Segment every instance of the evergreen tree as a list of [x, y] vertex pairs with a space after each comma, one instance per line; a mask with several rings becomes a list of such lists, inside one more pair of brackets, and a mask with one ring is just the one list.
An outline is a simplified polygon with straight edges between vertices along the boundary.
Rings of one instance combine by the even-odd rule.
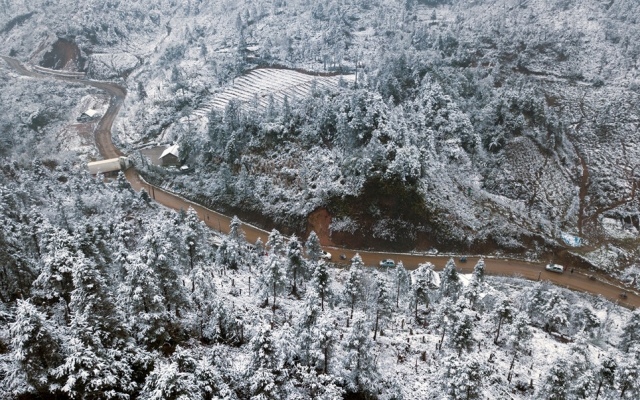
[[[276, 309], [276, 297], [284, 288], [286, 274], [283, 265], [283, 261], [277, 251], [270, 253], [261, 267], [260, 274], [260, 281], [267, 300], [270, 293], [273, 297], [273, 302], [272, 306], [274, 314]], [[277, 249], [278, 244], [274, 244]], [[272, 247], [273, 252], [274, 247]]]
[[412, 294], [415, 307], [415, 318], [418, 322], [418, 307], [421, 303], [428, 309], [430, 302], [430, 296], [433, 290], [437, 287], [435, 284], [435, 278], [433, 268], [433, 264], [429, 263], [419, 265], [418, 269], [413, 272], [413, 281], [411, 287]]
[[625, 364], [620, 366], [619, 371], [617, 375], [618, 379], [618, 386], [621, 390], [620, 399], [636, 399], [640, 398], [640, 348], [636, 346], [629, 350], [629, 357], [625, 360]]
[[244, 241], [245, 237], [245, 233], [244, 232], [241, 228], [241, 223], [240, 219], [236, 216], [235, 216], [231, 219], [230, 224], [230, 228], [229, 233], [228, 235], [230, 239], [241, 242]]
[[457, 351], [459, 356], [460, 356], [463, 350], [470, 351], [474, 343], [473, 336], [473, 315], [472, 317], [466, 309], [462, 315], [457, 318], [452, 325], [451, 333], [449, 336], [449, 343]]
[[496, 335], [494, 339], [494, 344], [498, 344], [501, 329], [503, 322], [511, 323], [513, 315], [512, 314], [511, 304], [510, 300], [502, 296], [498, 299], [498, 303], [496, 308], [494, 311], [494, 319], [497, 320], [497, 328]]
[[569, 306], [567, 301], [563, 295], [557, 290], [553, 290], [550, 294], [549, 298], [542, 310], [545, 322], [545, 328], [551, 331], [557, 331], [568, 326], [569, 324]]
[[320, 297], [321, 303], [321, 308], [324, 312], [324, 306], [325, 298], [331, 295], [331, 277], [329, 273], [327, 264], [323, 261], [321, 261], [316, 264], [312, 279], [312, 284], [314, 288]]
[[567, 400], [569, 395], [570, 376], [563, 359], [557, 361], [549, 368], [545, 378], [540, 388], [539, 395], [543, 398], [551, 400]]
[[282, 398], [281, 387], [279, 380], [278, 371], [279, 364], [278, 353], [271, 329], [266, 325], [262, 325], [251, 341], [250, 345], [252, 353], [246, 377], [248, 381], [250, 394], [252, 398], [269, 399], [278, 399]]
[[295, 235], [291, 237], [291, 238], [287, 246], [287, 269], [289, 274], [292, 278], [293, 284], [292, 293], [297, 296], [297, 283], [299, 277], [304, 277], [306, 272], [305, 268], [305, 264], [304, 260], [302, 256], [302, 246]]
[[604, 357], [601, 362], [596, 374], [598, 381], [597, 392], [596, 390], [595, 400], [598, 400], [600, 394], [603, 387], [604, 387], [605, 391], [612, 388], [615, 382], [617, 366], [617, 364], [615, 360], [609, 357]]
[[310, 260], [315, 263], [320, 260], [321, 254], [322, 249], [321, 248], [319, 239], [314, 231], [312, 231], [309, 236], [306, 242], [306, 252]]
[[283, 255], [284, 247], [284, 239], [281, 233], [277, 229], [273, 229], [270, 234], [268, 240], [266, 244], [270, 249], [271, 253], [279, 256]]
[[354, 323], [350, 333], [346, 336], [343, 347], [345, 353], [344, 364], [347, 374], [345, 377], [347, 390], [352, 393], [358, 393], [371, 396], [376, 394], [379, 380], [379, 376], [375, 361], [375, 356], [373, 352], [374, 345], [368, 334], [370, 328], [364, 320], [357, 319]]
[[349, 270], [349, 274], [344, 285], [344, 295], [351, 309], [350, 317], [352, 320], [354, 310], [356, 303], [362, 299], [363, 284], [362, 283], [362, 271], [363, 263], [360, 255], [356, 253], [356, 255], [352, 258], [352, 262]]
[[463, 400], [478, 399], [482, 398], [482, 381], [484, 373], [482, 367], [478, 361], [469, 359], [461, 361], [460, 357], [450, 356], [443, 361], [444, 371], [442, 382], [443, 388], [449, 399], [458, 399]]
[[395, 271], [394, 278], [396, 289], [396, 308], [399, 308], [399, 302], [401, 290], [404, 294], [409, 287], [411, 283], [411, 278], [409, 274], [405, 268], [404, 268], [403, 262], [399, 261]]
[[375, 323], [373, 340], [376, 340], [379, 325], [384, 324], [391, 315], [392, 311], [392, 299], [387, 280], [382, 274], [376, 272], [374, 275], [373, 286], [373, 295], [372, 304], [375, 315]]
[[447, 263], [444, 269], [441, 273], [440, 292], [441, 296], [450, 297], [456, 300], [462, 286], [458, 272], [457, 272], [454, 260], [451, 258]]
[[508, 336], [508, 345], [515, 350], [520, 352], [528, 350], [533, 336], [530, 326], [530, 321], [526, 313], [520, 312], [515, 315]]
[[630, 349], [635, 346], [640, 346], [640, 309], [636, 309], [631, 315], [623, 330], [621, 337], [620, 346], [621, 350], [628, 353]]
[[30, 302], [18, 300], [14, 320], [9, 326], [11, 341], [11, 352], [9, 356], [10, 366], [6, 379], [12, 392], [18, 394], [46, 394], [56, 383], [53, 374], [54, 369], [60, 365], [63, 359], [59, 334], [53, 329], [54, 325], [47, 319], [45, 314], [41, 312]]

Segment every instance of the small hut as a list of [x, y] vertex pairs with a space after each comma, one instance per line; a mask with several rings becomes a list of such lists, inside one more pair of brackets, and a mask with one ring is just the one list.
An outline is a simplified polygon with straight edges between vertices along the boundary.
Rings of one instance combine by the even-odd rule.
[[175, 144], [171, 146], [164, 150], [159, 158], [161, 165], [166, 166], [175, 166], [180, 164], [179, 159], [179, 144]]

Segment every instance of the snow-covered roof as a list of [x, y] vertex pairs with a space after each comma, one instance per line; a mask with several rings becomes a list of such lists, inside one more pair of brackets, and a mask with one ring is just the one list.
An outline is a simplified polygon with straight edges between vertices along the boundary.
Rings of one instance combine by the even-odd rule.
[[90, 117], [92, 117], [97, 114], [97, 110], [92, 109], [88, 109], [83, 113]]
[[174, 157], [179, 157], [179, 145], [177, 144], [175, 144], [171, 146], [164, 150], [159, 158], [161, 159], [170, 154], [176, 156]]

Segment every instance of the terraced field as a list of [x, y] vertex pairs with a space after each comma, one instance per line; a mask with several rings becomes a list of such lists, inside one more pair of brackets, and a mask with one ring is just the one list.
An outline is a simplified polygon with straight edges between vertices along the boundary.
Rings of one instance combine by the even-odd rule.
[[319, 88], [330, 88], [337, 87], [341, 77], [344, 81], [351, 82], [355, 81], [355, 75], [322, 76], [318, 76], [293, 70], [269, 68], [259, 68], [252, 71], [236, 79], [233, 85], [215, 96], [212, 100], [204, 104], [204, 106], [194, 111], [194, 115], [200, 117], [206, 116], [213, 108], [224, 110], [229, 101], [234, 98], [244, 102], [251, 102], [256, 96], [260, 107], [266, 107], [268, 103], [270, 94], [272, 94], [276, 103], [281, 103], [286, 95], [289, 99], [305, 96], [309, 93], [314, 81]]

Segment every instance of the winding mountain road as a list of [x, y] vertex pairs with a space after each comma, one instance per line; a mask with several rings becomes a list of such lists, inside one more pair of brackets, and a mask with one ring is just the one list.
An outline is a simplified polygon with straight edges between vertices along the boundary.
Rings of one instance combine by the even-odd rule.
[[[596, 281], [589, 279], [588, 272], [577, 270], [560, 274], [546, 271], [543, 264], [516, 260], [493, 258], [485, 258], [486, 272], [491, 275], [518, 276], [531, 280], [544, 280], [572, 290], [599, 295], [628, 307], [640, 307], [640, 295], [626, 288], [622, 284], [602, 275], [598, 275]], [[111, 95], [109, 108], [99, 123], [94, 133], [96, 144], [101, 154], [105, 159], [117, 157], [124, 154], [112, 143], [111, 128], [126, 95], [126, 89], [115, 83], [76, 79], [59, 75], [38, 73], [26, 67], [16, 59], [0, 56], [12, 68], [20, 75], [42, 79], [54, 79], [92, 86], [105, 91]], [[230, 218], [147, 183], [138, 174], [135, 169], [131, 168], [125, 174], [132, 187], [137, 191], [145, 188], [153, 199], [164, 206], [177, 210], [192, 207], [208, 227], [227, 233], [229, 229]], [[348, 262], [339, 260], [339, 255], [344, 254], [347, 260], [358, 252], [366, 265], [377, 265], [381, 259], [389, 258], [402, 262], [407, 269], [416, 269], [420, 263], [431, 262], [439, 269], [443, 268], [451, 256], [430, 256], [419, 254], [397, 253], [386, 253], [335, 248], [326, 248], [334, 254], [332, 260], [344, 264]], [[244, 223], [242, 227], [248, 241], [254, 243], [260, 236], [265, 242], [269, 233], [265, 230]], [[466, 263], [458, 263], [458, 270], [464, 273], [470, 273], [479, 258], [469, 256]], [[618, 296], [625, 290], [629, 295], [624, 301]]]

